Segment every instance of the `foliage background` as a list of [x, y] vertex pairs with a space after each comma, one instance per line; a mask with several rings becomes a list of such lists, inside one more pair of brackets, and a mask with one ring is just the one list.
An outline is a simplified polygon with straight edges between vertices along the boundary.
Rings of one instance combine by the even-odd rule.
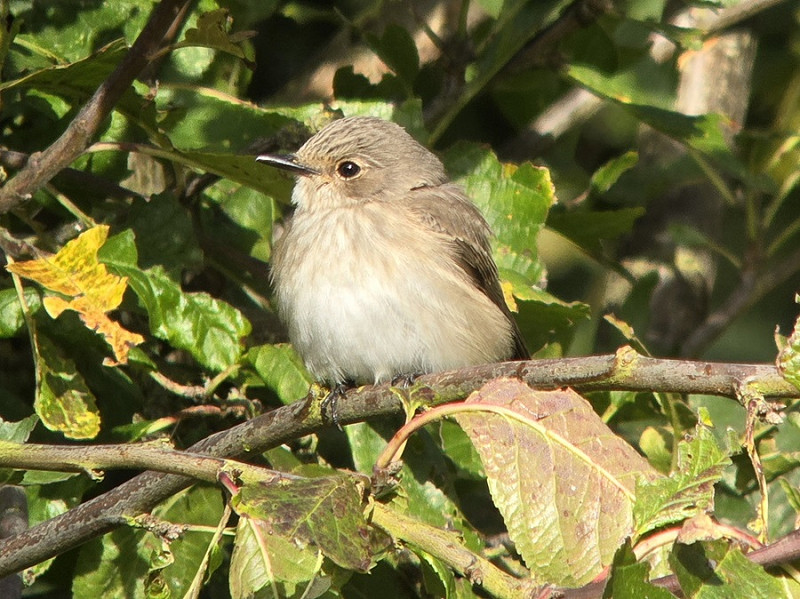
[[[578, 356], [612, 351], [626, 342], [659, 355], [733, 361], [774, 362], [776, 325], [785, 335], [793, 329], [800, 264], [800, 195], [797, 190], [800, 84], [797, 5], [789, 2], [741, 2], [746, 11], [729, 23], [713, 19], [734, 2], [699, 2], [697, 29], [676, 29], [670, 20], [689, 11], [690, 4], [655, 0], [601, 1], [247, 2], [202, 0], [189, 4], [180, 27], [171, 33], [172, 51], [150, 57], [148, 65], [71, 167], [2, 216], [2, 248], [15, 261], [37, 256], [30, 248], [54, 252], [93, 223], [110, 224], [110, 238], [98, 255], [114, 274], [130, 278], [117, 320], [146, 339], [123, 368], [103, 367], [109, 346], [70, 312], [52, 320], [41, 307], [40, 288], [26, 282], [27, 319], [10, 275], [3, 275], [0, 293], [0, 414], [5, 422], [24, 422], [4, 437], [54, 443], [90, 435], [93, 442], [127, 442], [164, 434], [179, 448], [306, 394], [309, 381], [273, 313], [267, 277], [272, 236], [287, 213], [291, 181], [252, 162], [258, 151], [290, 151], [330, 117], [369, 113], [398, 121], [441, 155], [452, 175], [465, 185], [495, 226], [497, 260], [517, 299], [521, 326], [538, 357]], [[58, 2], [0, 1], [5, 26], [0, 51], [2, 176], [10, 180], [30, 155], [51, 146], [120, 61], [143, 27], [155, 4], [142, 0]], [[671, 411], [650, 394], [599, 393], [592, 403], [615, 432], [635, 446], [662, 472], [675, 465], [674, 441], [693, 429], [699, 409], [723, 432], [726, 425], [744, 434], [745, 412], [731, 400], [702, 396], [677, 398]], [[128, 528], [57, 558], [27, 592], [29, 596], [87, 596], [105, 585], [119, 596], [139, 596], [153, 589], [152, 555], [166, 548], [147, 546]], [[101, 482], [82, 476], [8, 472], [5, 481], [26, 485], [32, 525], [118, 485], [131, 475], [109, 471]], [[798, 433], [791, 417], [780, 429], [764, 428], [762, 459], [773, 458], [769, 537], [774, 538], [794, 529]], [[322, 431], [311, 441], [305, 438], [267, 456], [278, 470], [317, 461], [368, 472], [374, 458], [369, 433]], [[460, 508], [482, 534], [499, 534], [503, 522], [488, 504], [485, 483], [433, 457], [429, 437], [417, 448], [424, 464], [459, 488]], [[742, 34], [732, 61], [744, 74], [725, 79], [719, 56], [713, 59], [698, 96], [713, 96], [704, 110], [675, 109], [680, 80], [692, 58], [722, 44], [716, 34]], [[748, 461], [739, 453], [721, 479], [715, 513], [743, 528], [755, 517], [759, 490]], [[202, 489], [162, 507], [161, 517], [215, 527], [221, 500], [215, 489]], [[355, 577], [351, 590], [392, 580], [398, 596], [432, 589], [382, 561], [370, 577]], [[76, 422], [91, 415], [101, 422], [98, 435], [57, 423], [59, 409]], [[66, 391], [45, 393], [40, 383], [46, 370], [71, 381]], [[228, 594], [222, 568], [203, 591], [209, 598]], [[665, 39], [678, 45], [654, 59]], [[32, 428], [34, 412], [50, 425]]]

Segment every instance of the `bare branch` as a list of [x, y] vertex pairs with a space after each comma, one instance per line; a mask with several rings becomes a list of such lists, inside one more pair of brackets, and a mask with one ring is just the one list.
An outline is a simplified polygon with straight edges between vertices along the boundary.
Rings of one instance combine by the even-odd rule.
[[770, 291], [790, 278], [800, 272], [800, 250], [797, 250], [778, 263], [766, 268], [761, 264], [755, 264], [744, 269], [741, 274], [739, 285], [731, 292], [722, 306], [707, 316], [700, 326], [696, 328], [683, 344], [681, 348], [681, 356], [692, 356], [697, 355], [715, 339], [736, 318], [742, 314]]
[[60, 137], [52, 145], [42, 152], [31, 155], [25, 167], [12, 179], [0, 189], [0, 213], [6, 213], [32, 197], [35, 192], [71, 163], [89, 146], [98, 130], [117, 102], [128, 89], [136, 77], [149, 63], [149, 59], [162, 45], [164, 37], [176, 19], [181, 17], [183, 7], [190, 0], [161, 0], [154, 10], [148, 22], [124, 58], [110, 76], [100, 86]]

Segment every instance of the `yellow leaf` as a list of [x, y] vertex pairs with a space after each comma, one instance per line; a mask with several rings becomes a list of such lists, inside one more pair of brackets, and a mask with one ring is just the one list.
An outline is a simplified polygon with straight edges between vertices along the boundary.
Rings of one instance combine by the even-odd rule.
[[62, 355], [55, 345], [44, 336], [40, 336], [38, 341], [39, 357], [37, 364], [39, 382], [34, 407], [36, 413], [49, 430], [56, 431], [71, 439], [94, 439], [100, 431], [101, 421], [95, 398], [72, 360]]
[[116, 361], [105, 361], [109, 365], [126, 363], [130, 348], [145, 341], [142, 336], [128, 331], [110, 319], [106, 313], [117, 308], [120, 304], [127, 286], [127, 278], [112, 275], [97, 258], [97, 252], [107, 238], [109, 227], [104, 225], [91, 228], [67, 244], [56, 254], [33, 260], [9, 264], [6, 269], [20, 276], [35, 281], [50, 291], [60, 295], [47, 296], [42, 303], [50, 316], [56, 318], [66, 309], [76, 311], [87, 327], [103, 335], [113, 350]]

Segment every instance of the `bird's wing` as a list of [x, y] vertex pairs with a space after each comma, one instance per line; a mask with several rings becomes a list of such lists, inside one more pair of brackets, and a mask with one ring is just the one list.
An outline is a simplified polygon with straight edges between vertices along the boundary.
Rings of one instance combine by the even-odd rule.
[[403, 201], [404, 206], [417, 218], [428, 227], [450, 238], [456, 263], [483, 293], [496, 304], [511, 323], [514, 340], [514, 359], [528, 359], [529, 354], [517, 324], [507, 305], [499, 281], [497, 267], [492, 258], [490, 240], [492, 233], [491, 229], [478, 209], [464, 193], [460, 187], [454, 184], [447, 184], [434, 187], [422, 187], [414, 189]]

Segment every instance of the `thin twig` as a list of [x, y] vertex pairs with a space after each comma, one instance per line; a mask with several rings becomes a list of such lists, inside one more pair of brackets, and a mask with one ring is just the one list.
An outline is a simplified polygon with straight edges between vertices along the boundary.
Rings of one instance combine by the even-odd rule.
[[800, 248], [773, 266], [766, 267], [762, 264], [745, 267], [741, 273], [739, 285], [729, 294], [725, 303], [707, 317], [692, 333], [683, 344], [680, 350], [680, 355], [687, 357], [699, 355], [731, 322], [754, 304], [770, 291], [800, 271]]
[[[586, 121], [605, 104], [602, 100], [585, 90], [571, 90], [555, 102], [535, 120], [522, 130], [516, 139], [509, 143], [506, 151], [509, 157], [518, 160], [540, 154], [546, 146], [550, 144], [566, 131]], [[703, 22], [701, 28], [704, 34], [711, 35], [736, 25], [753, 16], [784, 1], [782, 0], [745, 0], [737, 5], [718, 11], [708, 11], [708, 16]], [[674, 43], [660, 35], [654, 35], [650, 54], [654, 61], [660, 63], [670, 59], [676, 50]], [[673, 25], [683, 22], [693, 9], [686, 9], [677, 13], [669, 22]]]
[[148, 22], [124, 58], [113, 72], [100, 86], [60, 137], [43, 152], [31, 155], [25, 167], [0, 189], [0, 213], [5, 213], [31, 198], [34, 193], [77, 158], [90, 144], [98, 130], [116, 104], [142, 70], [149, 64], [149, 57], [162, 46], [164, 36], [181, 13], [182, 7], [191, 0], [161, 0], [154, 10]]

